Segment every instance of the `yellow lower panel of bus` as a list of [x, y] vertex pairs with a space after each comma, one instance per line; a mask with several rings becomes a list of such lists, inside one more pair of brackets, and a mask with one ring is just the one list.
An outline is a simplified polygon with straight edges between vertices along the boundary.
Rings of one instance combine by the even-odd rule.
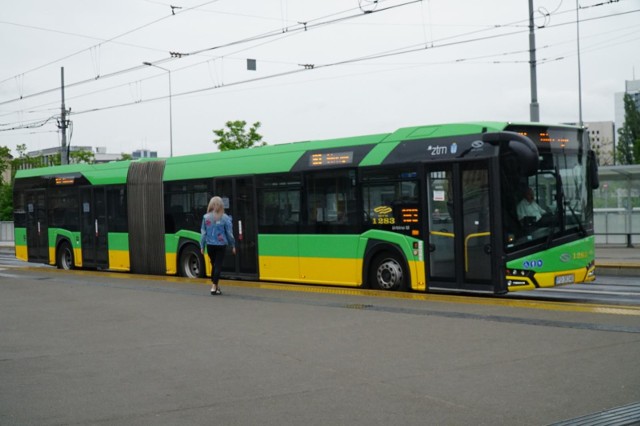
[[130, 271], [130, 263], [129, 252], [124, 250], [109, 250], [109, 269], [119, 271]]
[[[564, 282], [558, 285], [587, 282], [596, 278], [583, 268], [572, 270], [544, 273], [536, 273], [535, 278], [540, 288], [556, 287], [556, 279]], [[531, 290], [537, 288], [530, 279], [526, 277], [514, 276], [507, 276], [508, 282], [520, 283], [516, 285], [511, 285], [507, 288], [510, 291]]]
[[170, 275], [174, 275], [177, 274], [177, 257], [176, 253], [166, 253], [165, 255], [166, 267], [166, 273]]
[[300, 258], [294, 257], [267, 256], [259, 256], [260, 272], [260, 279], [265, 280], [299, 282], [334, 285], [359, 286], [363, 283], [361, 281], [362, 259], [356, 259], [319, 258], [307, 257]]
[[73, 249], [74, 255], [74, 266], [78, 267], [79, 268], [83, 266], [82, 259], [82, 252], [81, 248], [75, 248]]
[[[260, 256], [260, 280], [300, 282], [333, 285], [362, 286], [362, 259], [310, 258], [305, 258], [270, 256]], [[409, 264], [412, 289], [416, 291], [426, 291], [426, 281], [423, 261], [410, 261]]]
[[27, 247], [25, 246], [17, 245], [16, 244], [15, 249], [16, 258], [23, 261], [28, 261], [28, 254]]
[[409, 261], [409, 266], [411, 269], [411, 289], [415, 291], [426, 291], [426, 282], [425, 265], [424, 261]]

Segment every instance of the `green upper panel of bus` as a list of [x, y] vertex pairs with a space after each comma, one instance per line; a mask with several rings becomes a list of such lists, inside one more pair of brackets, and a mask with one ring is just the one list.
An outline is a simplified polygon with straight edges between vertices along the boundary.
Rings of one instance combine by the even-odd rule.
[[372, 135], [315, 141], [310, 141], [264, 146], [250, 149], [175, 157], [166, 160], [164, 180], [167, 181], [215, 176], [226, 176], [268, 173], [288, 172], [305, 153], [321, 150], [371, 145], [375, 146], [362, 161], [360, 165], [373, 165], [380, 164], [391, 150], [401, 141], [479, 133], [483, 131], [501, 131], [508, 123], [475, 123], [439, 125], [405, 128], [400, 129], [393, 133]]
[[[372, 147], [359, 164], [364, 166], [381, 164], [388, 154], [402, 141], [420, 140], [452, 136], [460, 136], [486, 132], [502, 131], [509, 123], [503, 122], [480, 122], [423, 126], [402, 128], [392, 133], [361, 136], [326, 140], [297, 142], [259, 147], [249, 149], [182, 156], [165, 159], [164, 181], [202, 178], [214, 176], [227, 176], [285, 172], [290, 171], [305, 153], [315, 151], [368, 145]], [[94, 185], [109, 184], [125, 184], [130, 161], [120, 161], [93, 165], [77, 164], [17, 171], [16, 179], [35, 177], [58, 176], [81, 174]], [[137, 161], [157, 161], [161, 159], [142, 159]]]

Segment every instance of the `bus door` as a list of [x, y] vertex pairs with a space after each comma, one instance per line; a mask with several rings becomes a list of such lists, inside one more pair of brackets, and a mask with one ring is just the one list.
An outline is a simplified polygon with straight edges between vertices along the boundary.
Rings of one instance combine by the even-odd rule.
[[48, 225], [44, 190], [36, 190], [26, 192], [26, 231], [28, 254], [28, 262], [49, 262], [48, 237]]
[[492, 255], [492, 243], [493, 239], [491, 221], [492, 216], [491, 203], [492, 190], [489, 184], [489, 161], [445, 165], [428, 168], [426, 175], [427, 181], [428, 233], [427, 280], [429, 289], [456, 289], [462, 291], [494, 292], [495, 267]]
[[81, 203], [81, 227], [82, 261], [84, 267], [97, 267], [108, 268], [108, 245], [106, 215], [105, 190], [100, 187], [87, 187], [80, 189], [81, 193], [80, 197]]
[[214, 194], [222, 197], [225, 207], [225, 213], [232, 217], [233, 223], [233, 231], [236, 242], [237, 256], [232, 256], [230, 249], [226, 254], [223, 266], [223, 274], [230, 276], [257, 278], [257, 226], [255, 186], [253, 177], [239, 177], [235, 178], [214, 179]]

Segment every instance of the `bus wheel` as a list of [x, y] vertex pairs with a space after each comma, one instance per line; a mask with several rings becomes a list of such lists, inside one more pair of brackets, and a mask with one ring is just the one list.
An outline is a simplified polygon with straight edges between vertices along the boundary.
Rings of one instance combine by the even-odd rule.
[[203, 278], [205, 275], [205, 264], [204, 259], [199, 250], [192, 245], [190, 245], [183, 249], [180, 256], [178, 267], [178, 271], [181, 276], [191, 278]]
[[370, 277], [370, 282], [371, 288], [383, 290], [404, 290], [404, 270], [402, 266], [402, 262], [398, 255], [390, 253], [382, 253], [373, 259]]
[[69, 243], [65, 241], [66, 242], [61, 243], [57, 250], [56, 265], [58, 269], [70, 270], [74, 268], [74, 258], [73, 251]]

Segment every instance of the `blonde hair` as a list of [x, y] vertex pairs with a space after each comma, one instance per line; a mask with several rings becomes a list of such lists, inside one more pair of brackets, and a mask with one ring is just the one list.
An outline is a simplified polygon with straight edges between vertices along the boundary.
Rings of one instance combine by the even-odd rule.
[[207, 209], [207, 213], [212, 213], [215, 220], [219, 219], [223, 216], [224, 212], [224, 203], [220, 196], [215, 196], [210, 199]]

